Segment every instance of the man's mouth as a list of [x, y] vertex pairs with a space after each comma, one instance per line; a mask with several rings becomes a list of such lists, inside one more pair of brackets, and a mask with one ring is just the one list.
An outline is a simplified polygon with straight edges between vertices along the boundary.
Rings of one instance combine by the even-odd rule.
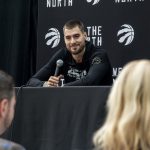
[[71, 45], [72, 48], [75, 48], [80, 45], [77, 44]]

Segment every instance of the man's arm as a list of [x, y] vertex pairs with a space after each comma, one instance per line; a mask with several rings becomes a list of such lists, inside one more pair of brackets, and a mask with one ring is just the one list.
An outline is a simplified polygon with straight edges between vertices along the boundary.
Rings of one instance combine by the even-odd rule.
[[54, 69], [53, 65], [51, 61], [49, 62], [44, 66], [32, 77], [30, 79], [27, 83], [27, 86], [38, 87], [42, 87], [45, 81], [47, 81], [49, 78], [53, 73], [55, 68]]
[[49, 61], [46, 65], [45, 65], [32, 77], [30, 79], [27, 83], [27, 86], [38, 87], [44, 86], [43, 85], [44, 83], [49, 80], [50, 76], [53, 76], [55, 72], [56, 66], [56, 62], [58, 59], [62, 59], [63, 57], [63, 49], [60, 49]]

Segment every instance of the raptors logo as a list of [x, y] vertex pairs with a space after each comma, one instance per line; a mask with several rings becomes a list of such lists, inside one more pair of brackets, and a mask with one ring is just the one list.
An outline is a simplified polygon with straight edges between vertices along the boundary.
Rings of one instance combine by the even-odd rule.
[[46, 45], [51, 45], [51, 48], [53, 48], [57, 46], [58, 46], [58, 45], [60, 41], [60, 35], [59, 31], [55, 28], [51, 28], [47, 31], [50, 31], [45, 35], [45, 39], [48, 39], [46, 43]]
[[99, 0], [87, 0], [88, 3], [91, 3], [92, 1], [92, 5], [95, 5], [99, 3], [101, 1]]
[[134, 30], [131, 25], [125, 24], [123, 25], [122, 25], [120, 30], [118, 31], [117, 36], [119, 37], [119, 41], [120, 43], [124, 43], [124, 45], [128, 45], [131, 44], [134, 38]]

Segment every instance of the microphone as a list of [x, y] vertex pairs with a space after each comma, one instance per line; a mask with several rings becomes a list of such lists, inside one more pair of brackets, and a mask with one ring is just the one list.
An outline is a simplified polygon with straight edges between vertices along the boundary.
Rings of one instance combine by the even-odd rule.
[[64, 66], [63, 65], [63, 60], [59, 59], [58, 61], [57, 59], [56, 66], [56, 67], [54, 76], [58, 76], [60, 67]]

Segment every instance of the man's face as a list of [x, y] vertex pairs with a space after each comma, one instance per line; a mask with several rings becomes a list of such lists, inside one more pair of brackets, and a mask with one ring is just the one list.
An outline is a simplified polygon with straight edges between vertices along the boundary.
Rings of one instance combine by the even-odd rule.
[[8, 109], [4, 122], [5, 127], [8, 128], [11, 124], [14, 117], [15, 110], [16, 100], [14, 95], [8, 104]]
[[70, 53], [74, 55], [78, 55], [80, 53], [84, 50], [86, 37], [86, 33], [81, 31], [77, 25], [76, 27], [75, 27], [71, 29], [64, 28], [64, 38], [66, 46], [66, 47]]

